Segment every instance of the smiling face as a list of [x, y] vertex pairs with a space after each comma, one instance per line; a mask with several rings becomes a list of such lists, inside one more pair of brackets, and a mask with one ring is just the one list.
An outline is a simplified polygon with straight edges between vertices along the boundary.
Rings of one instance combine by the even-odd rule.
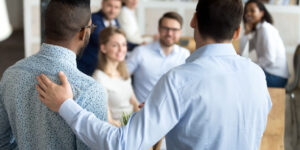
[[261, 21], [263, 16], [264, 16], [264, 12], [260, 10], [256, 3], [252, 2], [248, 4], [245, 9], [246, 9], [245, 12], [245, 16], [246, 22], [251, 24], [254, 25], [260, 22]]
[[181, 26], [179, 22], [177, 20], [169, 18], [164, 18], [161, 23], [159, 27], [160, 41], [162, 45], [168, 47], [172, 46], [177, 42], [179, 41], [181, 34]]
[[106, 44], [102, 44], [101, 47], [101, 52], [105, 54], [107, 60], [114, 62], [121, 62], [125, 60], [125, 58], [127, 51], [127, 43], [125, 38], [124, 35], [116, 33], [117, 34], [112, 35], [109, 39], [109, 40]]
[[115, 19], [119, 14], [121, 9], [121, 0], [103, 0], [102, 3], [102, 9], [101, 9], [104, 14], [106, 19], [111, 20]]

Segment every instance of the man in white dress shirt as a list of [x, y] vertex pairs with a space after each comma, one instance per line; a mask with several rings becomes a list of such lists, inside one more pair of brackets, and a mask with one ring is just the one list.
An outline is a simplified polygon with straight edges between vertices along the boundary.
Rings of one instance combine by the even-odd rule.
[[176, 43], [180, 39], [183, 21], [182, 17], [178, 13], [174, 12], [168, 12], [163, 15], [159, 21], [159, 25], [158, 29], [160, 37], [159, 40], [152, 43], [135, 48], [133, 52], [129, 56], [127, 60], [126, 60], [129, 73], [133, 75], [133, 79], [134, 91], [139, 102], [141, 103], [145, 102], [146, 99], [157, 82], [163, 75], [171, 69], [184, 63], [185, 63], [185, 60], [190, 54], [188, 50], [174, 43]]
[[199, 0], [196, 11], [191, 22], [191, 26], [194, 30], [194, 37], [198, 48], [187, 60], [185, 64], [171, 70], [160, 79], [141, 110], [131, 116], [126, 126], [119, 128], [114, 127], [107, 123], [98, 119], [91, 113], [83, 109], [72, 100], [72, 93], [66, 78], [61, 75], [62, 85], [58, 85], [53, 83], [43, 75], [38, 77], [40, 81], [37, 88], [39, 92], [41, 101], [64, 118], [78, 137], [93, 149], [133, 150], [137, 149], [146, 150], [165, 135], [168, 149], [176, 150], [258, 150], [267, 122], [267, 117], [272, 105], [266, 84], [264, 72], [259, 66], [247, 59], [237, 55], [231, 43], [233, 39], [238, 39], [243, 10], [243, 4], [241, 0]]

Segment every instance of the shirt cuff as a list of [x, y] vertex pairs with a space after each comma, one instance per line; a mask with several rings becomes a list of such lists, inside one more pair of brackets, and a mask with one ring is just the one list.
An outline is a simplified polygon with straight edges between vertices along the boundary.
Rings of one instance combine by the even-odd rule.
[[76, 103], [73, 99], [67, 99], [61, 106], [59, 110], [59, 113], [62, 118], [64, 118], [69, 125], [71, 124], [74, 118], [79, 112], [83, 110], [83, 108]]

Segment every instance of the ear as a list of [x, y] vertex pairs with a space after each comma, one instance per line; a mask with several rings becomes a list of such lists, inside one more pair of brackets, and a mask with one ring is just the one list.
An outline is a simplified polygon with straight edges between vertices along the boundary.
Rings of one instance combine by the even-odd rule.
[[107, 51], [105, 49], [105, 45], [101, 44], [100, 47], [100, 51], [105, 54]]
[[237, 40], [239, 37], [239, 35], [241, 31], [241, 25], [234, 31], [233, 40]]
[[195, 29], [197, 24], [196, 22], [197, 20], [196, 13], [194, 13], [193, 17], [190, 23], [190, 26]]
[[85, 31], [89, 28], [85, 28], [79, 32], [79, 40], [85, 41], [84, 40], [84, 39], [87, 33], [87, 31]]

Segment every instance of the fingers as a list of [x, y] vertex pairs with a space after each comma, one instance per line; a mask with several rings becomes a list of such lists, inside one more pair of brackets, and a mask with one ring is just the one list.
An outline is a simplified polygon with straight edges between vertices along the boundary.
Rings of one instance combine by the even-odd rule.
[[142, 103], [138, 106], [140, 109], [144, 107], [145, 102]]
[[45, 97], [46, 95], [47, 94], [43, 91], [46, 89], [43, 89], [39, 86], [41, 85], [37, 85], [35, 86], [37, 91], [38, 91], [39, 95], [42, 95], [40, 96]]
[[44, 83], [40, 76], [37, 76], [36, 78], [40, 87], [44, 90], [48, 87], [44, 84]]
[[47, 88], [48, 87], [54, 84], [50, 79], [49, 81], [49, 79], [46, 75], [42, 74], [40, 76], [41, 80], [44, 84]]
[[69, 83], [66, 76], [63, 72], [60, 71], [59, 73], [59, 77], [61, 81], [63, 86], [65, 86], [69, 85]]
[[45, 99], [42, 95], [38, 94], [38, 98], [44, 103], [45, 103]]

